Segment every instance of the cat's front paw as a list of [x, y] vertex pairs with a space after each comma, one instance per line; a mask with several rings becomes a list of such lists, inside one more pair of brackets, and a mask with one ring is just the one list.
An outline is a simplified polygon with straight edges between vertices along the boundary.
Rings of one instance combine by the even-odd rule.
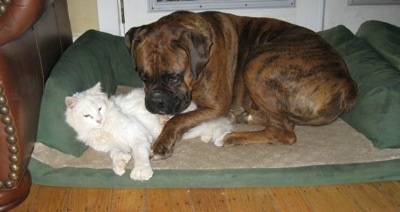
[[114, 167], [113, 170], [116, 175], [121, 176], [125, 173], [125, 166], [124, 168], [118, 167]]
[[139, 167], [134, 167], [130, 175], [130, 178], [134, 180], [146, 181], [150, 179], [152, 177], [153, 173], [152, 168], [149, 166], [137, 166]]
[[124, 174], [125, 172], [125, 168], [129, 161], [130, 161], [131, 157], [131, 155], [126, 153], [119, 153], [115, 155], [114, 154], [113, 161], [113, 170], [115, 173], [116, 174], [120, 176]]

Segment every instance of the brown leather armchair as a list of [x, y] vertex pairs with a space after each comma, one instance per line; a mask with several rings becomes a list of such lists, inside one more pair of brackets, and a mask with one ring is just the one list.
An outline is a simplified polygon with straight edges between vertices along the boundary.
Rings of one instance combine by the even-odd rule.
[[28, 195], [31, 184], [31, 178], [28, 170], [28, 166], [37, 131], [41, 99], [44, 85], [53, 67], [63, 52], [72, 42], [72, 36], [66, 0], [0, 0], [0, 211], [7, 210], [21, 203]]

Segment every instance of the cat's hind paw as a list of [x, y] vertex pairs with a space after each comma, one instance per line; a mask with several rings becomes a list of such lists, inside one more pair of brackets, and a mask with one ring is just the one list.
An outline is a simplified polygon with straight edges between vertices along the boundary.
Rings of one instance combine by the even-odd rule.
[[212, 134], [204, 134], [200, 136], [200, 140], [206, 143], [208, 143], [212, 140], [213, 136]]
[[146, 181], [150, 179], [152, 176], [153, 175], [153, 171], [151, 167], [149, 166], [137, 166], [139, 167], [134, 167], [130, 175], [130, 178], [134, 180]]
[[226, 132], [221, 135], [215, 139], [214, 144], [214, 145], [218, 147], [222, 147], [224, 143], [224, 139], [225, 135], [226, 135], [231, 132], [228, 132], [230, 131]]

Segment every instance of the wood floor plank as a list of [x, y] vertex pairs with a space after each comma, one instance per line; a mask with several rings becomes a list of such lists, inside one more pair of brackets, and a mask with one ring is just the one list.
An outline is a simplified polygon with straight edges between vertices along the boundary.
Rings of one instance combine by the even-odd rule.
[[31, 209], [33, 204], [34, 205], [37, 199], [41, 198], [40, 194], [39, 193], [42, 186], [41, 186], [34, 184], [33, 184], [30, 189], [30, 192], [28, 196], [18, 207], [11, 210], [10, 211], [10, 212], [21, 211], [29, 211], [30, 207]]
[[109, 211], [112, 194], [113, 189], [85, 188], [71, 188], [70, 194], [67, 211], [89, 211], [98, 212]]
[[173, 211], [179, 212], [184, 211], [192, 211], [194, 210], [191, 198], [191, 191], [190, 189], [182, 188], [178, 188], [176, 189], [168, 189], [169, 199], [172, 210]]
[[196, 189], [191, 189], [191, 197], [193, 204], [194, 211], [200, 211], [198, 212], [207, 211], [211, 212], [216, 211], [228, 211], [224, 194], [223, 193], [223, 189], [221, 188], [194, 188]]
[[352, 212], [352, 211], [356, 212], [361, 211], [357, 203], [350, 197], [348, 193], [339, 186], [335, 185], [325, 185], [323, 186], [310, 186], [300, 187], [307, 199], [307, 201], [311, 204], [314, 211], [341, 211]]
[[266, 190], [267, 189], [262, 187], [260, 188], [225, 188], [224, 191], [227, 206], [230, 211], [247, 211], [251, 208], [252, 211], [275, 211], [272, 199], [270, 195]]
[[33, 184], [31, 188], [30, 194], [22, 204], [11, 210], [11, 212], [30, 211], [226, 211], [230, 212], [241, 211], [311, 211], [335, 211], [400, 211], [400, 181], [393, 182], [346, 184], [334, 186], [317, 186], [277, 188], [212, 188], [192, 189], [184, 188], [176, 189], [172, 188], [166, 189], [103, 189], [50, 187]]
[[303, 196], [302, 192], [299, 187], [271, 187], [273, 188], [268, 188], [268, 190], [273, 199], [275, 207], [277, 211], [297, 211], [301, 212], [312, 211], [312, 206], [308, 203], [307, 199]]
[[150, 189], [146, 189], [146, 198], [145, 200], [146, 208], [145, 210], [150, 212], [167, 211], [171, 211], [171, 205], [170, 205], [168, 192], [166, 188], [152, 188]]
[[111, 211], [138, 211], [136, 212], [146, 211], [145, 208], [146, 207], [145, 202], [145, 189], [113, 189], [113, 193], [111, 201], [110, 210]]
[[70, 193], [70, 189], [62, 189], [58, 190], [53, 187], [49, 186], [44, 186], [40, 188], [39, 193], [40, 198], [38, 198], [35, 202], [35, 204], [31, 204], [30, 211], [40, 211], [40, 209], [45, 208], [49, 211], [63, 211], [67, 208], [69, 195]]
[[353, 198], [358, 204], [362, 209], [364, 211], [399, 211], [399, 209], [397, 208], [371, 183], [364, 183], [362, 184], [346, 185], [348, 191], [349, 191]]
[[399, 195], [400, 187], [400, 182], [375, 182], [373, 184], [392, 204], [393, 205], [400, 211], [400, 193]]

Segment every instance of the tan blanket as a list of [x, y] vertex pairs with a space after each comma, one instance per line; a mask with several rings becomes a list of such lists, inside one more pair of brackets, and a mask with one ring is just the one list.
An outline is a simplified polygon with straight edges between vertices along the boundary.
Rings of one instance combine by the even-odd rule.
[[[177, 142], [173, 156], [165, 160], [157, 161], [153, 161], [152, 165], [154, 169], [224, 169], [247, 168], [270, 168], [297, 167], [315, 165], [342, 164], [359, 163], [377, 161], [383, 161], [393, 159], [400, 159], [400, 149], [386, 149], [380, 150], [375, 148], [369, 140], [362, 134], [358, 132], [342, 120], [338, 119], [333, 123], [329, 125], [316, 127], [306, 126], [296, 126], [295, 131], [298, 138], [297, 142], [293, 145], [272, 145], [258, 144], [245, 146], [227, 147], [217, 147], [212, 144], [203, 143], [198, 139], [194, 139]], [[36, 142], [32, 157], [55, 168], [70, 167], [91, 168], [96, 169], [107, 168], [111, 168], [111, 161], [108, 154], [89, 149], [80, 157], [64, 154], [54, 149], [48, 147], [40, 143]], [[235, 130], [252, 130], [263, 129], [259, 126], [243, 125], [235, 125]], [[117, 92], [119, 94], [129, 92], [131, 88], [124, 86], [119, 86]]]
[[[381, 150], [374, 148], [371, 142], [364, 136], [355, 130], [340, 119], [329, 125], [319, 127], [301, 126], [297, 126], [295, 130], [299, 140], [293, 145], [266, 145], [260, 144], [244, 146], [230, 147], [217, 147], [212, 144], [203, 143], [198, 139], [177, 142], [173, 156], [166, 160], [158, 161], [153, 161], [152, 165], [154, 169], [223, 169], [246, 168], [263, 168], [296, 167], [315, 165], [361, 163], [375, 161], [381, 161], [400, 158], [400, 149], [385, 149]], [[75, 157], [71, 155], [67, 155], [43, 145], [37, 142], [32, 157], [55, 168], [68, 167], [83, 167], [96, 169], [103, 168], [111, 168], [111, 161], [106, 153], [102, 153], [89, 149], [80, 157]], [[246, 128], [257, 129], [257, 126], [241, 125], [237, 125], [236, 128], [242, 130]]]

